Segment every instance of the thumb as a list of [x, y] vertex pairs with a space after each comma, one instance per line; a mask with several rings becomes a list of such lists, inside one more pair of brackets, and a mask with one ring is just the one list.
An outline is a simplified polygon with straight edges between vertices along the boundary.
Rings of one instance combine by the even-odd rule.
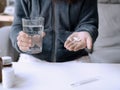
[[93, 45], [92, 43], [92, 39], [93, 38], [89, 37], [87, 39], [87, 49], [91, 50]]

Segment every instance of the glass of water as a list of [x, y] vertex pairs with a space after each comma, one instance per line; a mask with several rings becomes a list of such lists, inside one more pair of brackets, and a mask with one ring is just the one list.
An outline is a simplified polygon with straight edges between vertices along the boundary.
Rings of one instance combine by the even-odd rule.
[[30, 47], [28, 51], [27, 52], [27, 53], [32, 54], [34, 54], [42, 52], [42, 33], [44, 29], [44, 18], [42, 17], [37, 17], [33, 18], [23, 18], [22, 21], [23, 31], [31, 37], [32, 43], [32, 47]]

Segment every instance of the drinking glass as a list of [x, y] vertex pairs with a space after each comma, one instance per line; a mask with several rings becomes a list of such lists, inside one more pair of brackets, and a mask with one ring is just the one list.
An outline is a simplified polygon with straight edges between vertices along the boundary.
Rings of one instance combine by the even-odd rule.
[[44, 18], [42, 17], [36, 17], [34, 18], [23, 18], [22, 21], [23, 31], [30, 36], [32, 43], [32, 45], [27, 52], [27, 53], [32, 54], [34, 54], [42, 52], [42, 43], [43, 37], [42, 39], [42, 34], [44, 30]]

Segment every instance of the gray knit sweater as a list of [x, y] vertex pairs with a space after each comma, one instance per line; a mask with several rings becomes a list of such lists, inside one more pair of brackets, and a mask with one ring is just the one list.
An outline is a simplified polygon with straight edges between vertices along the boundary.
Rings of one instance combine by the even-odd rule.
[[15, 13], [14, 20], [10, 34], [10, 38], [13, 46], [18, 52], [22, 53], [24, 52], [20, 51], [17, 45], [17, 39], [16, 39], [18, 34], [22, 29], [22, 21], [21, 19], [25, 17], [37, 17], [41, 16], [45, 18], [45, 30], [46, 35], [43, 40], [43, 49], [42, 53], [37, 54], [33, 54], [33, 56], [37, 57], [37, 58], [52, 62], [53, 61], [59, 62], [73, 60], [77, 58], [87, 54], [87, 53], [84, 49], [76, 52], [66, 50], [64, 47], [64, 43], [67, 38], [71, 33], [76, 32], [85, 31], [89, 32], [92, 37], [94, 43], [98, 35], [98, 17], [97, 4], [97, 0], [82, 0], [79, 2], [73, 3], [73, 4], [65, 2], [66, 1], [61, 1], [54, 3], [53, 4], [52, 0], [16, 0], [15, 9]]

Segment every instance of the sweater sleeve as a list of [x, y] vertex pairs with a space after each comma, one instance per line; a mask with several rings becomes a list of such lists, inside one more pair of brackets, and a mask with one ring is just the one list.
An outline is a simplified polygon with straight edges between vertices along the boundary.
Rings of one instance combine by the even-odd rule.
[[[93, 43], [94, 43], [98, 35], [98, 11], [97, 4], [97, 0], [84, 0], [82, 4], [81, 9], [79, 13], [80, 13], [78, 18], [78, 22], [75, 28], [74, 29], [74, 33], [75, 32], [87, 31], [89, 34], [90, 32], [90, 34], [92, 38]], [[67, 31], [63, 32], [62, 31], [61, 37], [63, 42], [65, 42], [68, 36], [73, 33], [73, 32]], [[63, 37], [65, 38], [62, 38]]]
[[24, 1], [22, 0], [15, 0], [15, 10], [14, 19], [11, 30], [10, 31], [10, 39], [12, 43], [12, 46], [19, 52], [21, 52], [18, 47], [17, 44], [17, 37], [19, 32], [22, 31], [22, 18], [26, 16], [24, 11], [24, 7], [23, 9], [21, 1]]
[[94, 43], [98, 35], [98, 12], [97, 8], [98, 10], [97, 5], [97, 0], [85, 0], [85, 2], [83, 4], [82, 10], [80, 14], [79, 22], [76, 28], [75, 27], [75, 31], [79, 32], [80, 31], [85, 31], [89, 32], [93, 40]]

